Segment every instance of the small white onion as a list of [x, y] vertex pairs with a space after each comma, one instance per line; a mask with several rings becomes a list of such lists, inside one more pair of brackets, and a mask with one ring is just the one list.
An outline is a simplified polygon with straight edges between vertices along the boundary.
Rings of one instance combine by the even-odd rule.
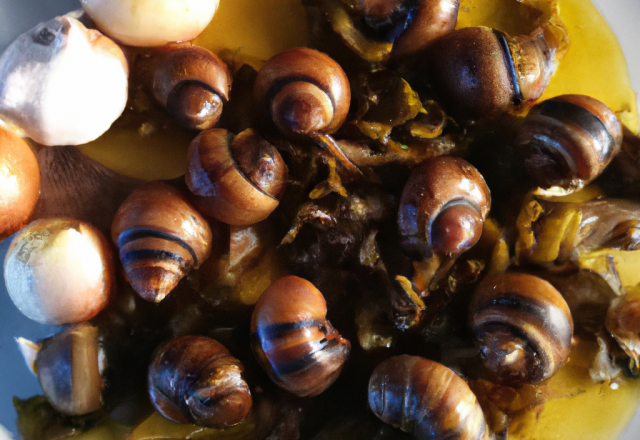
[[126, 45], [148, 47], [161, 46], [171, 42], [191, 40], [201, 33], [213, 18], [218, 7], [219, 0], [80, 0], [85, 11], [95, 22], [100, 29], [112, 38]]
[[121, 114], [125, 107], [128, 94], [128, 65], [124, 54], [117, 44], [96, 30], [89, 30], [74, 18], [63, 16], [41, 24], [16, 39], [0, 57], [0, 117], [21, 129], [29, 137], [42, 145], [78, 145], [92, 141], [104, 133]]

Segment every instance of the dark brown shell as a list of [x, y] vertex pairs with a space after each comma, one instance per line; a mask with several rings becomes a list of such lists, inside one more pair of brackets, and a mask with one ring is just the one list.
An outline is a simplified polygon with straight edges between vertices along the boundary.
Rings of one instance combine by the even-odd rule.
[[249, 413], [252, 405], [252, 398], [248, 385], [242, 377], [244, 368], [240, 361], [233, 357], [223, 345], [212, 339], [199, 336], [184, 336], [171, 341], [156, 351], [148, 373], [148, 390], [152, 404], [164, 417], [179, 423], [189, 423], [212, 428], [223, 428], [235, 425], [243, 421]]
[[[295, 48], [281, 53], [269, 59], [259, 72], [254, 87], [254, 98], [260, 117], [268, 128], [281, 131], [287, 136], [322, 134], [332, 134], [345, 122], [350, 104], [350, 88], [348, 78], [342, 69], [333, 59], [321, 52], [307, 48]], [[274, 113], [274, 100], [279, 103], [276, 107], [281, 110]]]
[[228, 100], [231, 87], [231, 76], [225, 63], [215, 55], [205, 49], [196, 46], [177, 47], [161, 53], [161, 58], [154, 72], [152, 83], [152, 89], [155, 99], [182, 125], [188, 128], [201, 130], [208, 129], [214, 126], [221, 116], [223, 106]]
[[532, 275], [517, 273], [504, 273], [486, 278], [476, 289], [469, 307], [471, 326], [485, 364], [495, 375], [498, 380], [511, 386], [524, 383], [537, 384], [548, 379], [568, 360], [573, 332], [573, 320], [567, 304], [561, 294], [548, 282]]
[[620, 150], [622, 143], [622, 129], [617, 117], [605, 104], [593, 98], [582, 95], [562, 95], [540, 103], [533, 107], [519, 130], [515, 143], [522, 151], [526, 167], [535, 184], [544, 189], [556, 186], [569, 190], [579, 189], [593, 180], [602, 172]]
[[208, 256], [211, 250], [212, 234], [207, 222], [180, 191], [168, 184], [161, 182], [152, 182], [141, 187], [133, 192], [121, 205], [112, 224], [112, 240], [119, 248], [121, 261], [128, 279], [136, 292], [143, 298], [149, 301], [160, 302], [193, 267], [197, 268]]
[[369, 405], [375, 415], [385, 422], [414, 435], [417, 439], [432, 440], [450, 439], [455, 440], [489, 440], [494, 437], [487, 425], [482, 409], [476, 397], [463, 379], [450, 369], [436, 362], [415, 356], [402, 355], [387, 359], [376, 367], [370, 378], [368, 392]]
[[[391, 1], [385, 0], [365, 0], [360, 3], [360, 7], [365, 16], [365, 20], [373, 29], [380, 28], [391, 33], [390, 38], [394, 38], [391, 56], [398, 56], [412, 54], [424, 49], [432, 42], [443, 35], [454, 30], [457, 22], [459, 0], [419, 0], [415, 2], [404, 0]], [[399, 36], [395, 37], [396, 32]]]
[[443, 156], [427, 160], [414, 168], [405, 186], [401, 197], [398, 216], [398, 229], [405, 242], [405, 247], [409, 252], [420, 248], [421, 244], [427, 244], [434, 252], [444, 255], [456, 255], [468, 249], [476, 243], [482, 231], [482, 225], [490, 209], [490, 192], [483, 178], [475, 168], [463, 159], [450, 156]]
[[103, 404], [102, 392], [104, 384], [102, 379], [100, 361], [99, 361], [101, 349], [99, 345], [98, 329], [87, 323], [82, 323], [69, 328], [43, 341], [42, 346], [36, 357], [35, 362], [39, 382], [46, 398], [56, 410], [68, 415], [83, 415], [101, 409]]
[[254, 354], [271, 379], [279, 386], [299, 396], [314, 396], [323, 392], [337, 379], [348, 356], [351, 343], [341, 337], [326, 318], [327, 309], [324, 297], [310, 282], [295, 276], [286, 276], [272, 284], [262, 295], [256, 304], [251, 321], [251, 341]]
[[277, 149], [252, 130], [248, 129], [236, 136], [223, 129], [215, 129], [203, 132], [191, 142], [187, 155], [187, 167], [185, 179], [199, 209], [205, 214], [225, 223], [236, 225], [247, 225], [254, 224], [267, 218], [279, 204], [279, 198], [283, 195], [288, 177], [287, 168]]

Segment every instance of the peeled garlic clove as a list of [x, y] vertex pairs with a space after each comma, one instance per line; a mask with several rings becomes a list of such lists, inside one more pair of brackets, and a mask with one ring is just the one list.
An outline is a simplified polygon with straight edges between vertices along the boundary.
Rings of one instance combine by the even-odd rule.
[[116, 40], [127, 45], [147, 47], [160, 46], [172, 42], [191, 40], [201, 33], [213, 18], [218, 7], [219, 0], [80, 0], [85, 11], [95, 22], [100, 29]]
[[29, 137], [42, 145], [77, 145], [89, 142], [103, 134], [120, 115], [125, 107], [128, 94], [128, 64], [122, 51], [117, 44], [97, 31], [88, 29], [74, 18], [63, 16], [41, 24], [16, 39], [0, 57], [0, 119], [18, 127]]

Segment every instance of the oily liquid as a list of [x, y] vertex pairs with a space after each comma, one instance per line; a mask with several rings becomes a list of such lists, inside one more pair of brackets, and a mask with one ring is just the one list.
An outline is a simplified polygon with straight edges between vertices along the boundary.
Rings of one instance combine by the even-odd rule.
[[[614, 440], [619, 437], [635, 412], [640, 400], [640, 380], [620, 379], [612, 384], [595, 384], [590, 380], [588, 371], [597, 349], [595, 343], [578, 341], [569, 361], [547, 384], [555, 398], [512, 420], [509, 439], [528, 440], [565, 439]], [[569, 48], [542, 99], [569, 93], [587, 94], [602, 101], [615, 111], [626, 126], [634, 132], [638, 132], [638, 112], [624, 57], [612, 31], [589, 0], [558, 0], [557, 6], [570, 38]], [[272, 0], [268, 2], [251, 0], [223, 0], [217, 15], [206, 31], [195, 42], [215, 52], [228, 50], [256, 63], [288, 48], [304, 45], [308, 40], [306, 14], [299, 0]], [[183, 174], [187, 147], [195, 133], [170, 127], [156, 126], [154, 121], [120, 121], [103, 138], [81, 147], [83, 152], [113, 169], [124, 174], [149, 180], [173, 178]], [[461, 0], [458, 27], [485, 25], [513, 34], [522, 34], [531, 32], [531, 9], [517, 0]], [[552, 9], [549, 5], [543, 13], [550, 14]]]

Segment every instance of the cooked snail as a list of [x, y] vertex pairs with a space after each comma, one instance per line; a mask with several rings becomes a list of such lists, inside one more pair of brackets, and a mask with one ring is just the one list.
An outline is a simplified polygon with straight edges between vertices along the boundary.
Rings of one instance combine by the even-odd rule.
[[437, 440], [441, 439], [464, 440], [489, 440], [494, 438], [487, 424], [481, 407], [476, 397], [464, 380], [448, 368], [438, 363], [416, 356], [401, 355], [387, 359], [376, 367], [370, 378], [368, 392], [369, 406], [377, 417], [390, 424], [421, 439]]
[[248, 129], [236, 136], [223, 129], [214, 129], [203, 132], [194, 139], [190, 145], [187, 155], [186, 183], [195, 197], [195, 202], [201, 212], [222, 222], [234, 225], [250, 225], [266, 219], [273, 210], [277, 207], [286, 187], [287, 177], [287, 168], [278, 150], [254, 131]]
[[215, 55], [207, 50], [196, 46], [190, 46], [171, 49], [161, 54], [161, 58], [153, 74], [152, 88], [155, 99], [182, 125], [188, 128], [202, 130], [212, 128], [220, 118], [224, 103], [228, 102], [231, 85], [231, 76], [225, 63]]
[[248, 415], [252, 405], [252, 397], [248, 386], [242, 376], [244, 369], [240, 361], [233, 357], [223, 345], [212, 339], [199, 336], [183, 336], [169, 342], [156, 351], [148, 373], [148, 389], [152, 404], [164, 417], [179, 423], [189, 423], [214, 428], [225, 428], [242, 422]]
[[640, 294], [637, 292], [630, 292], [613, 300], [608, 310], [605, 323], [607, 329], [611, 334], [620, 346], [629, 357], [629, 370], [636, 376], [640, 374]]
[[426, 47], [433, 41], [445, 34], [454, 30], [456, 25], [459, 5], [459, 0], [420, 0], [416, 1], [402, 0], [362, 0], [355, 9], [363, 14], [364, 21], [379, 35], [386, 40], [393, 41], [392, 56], [404, 55], [418, 52]]
[[254, 98], [259, 115], [268, 131], [281, 133], [286, 137], [296, 140], [307, 138], [312, 139], [322, 147], [328, 149], [340, 162], [344, 167], [352, 171], [358, 171], [343, 153], [330, 135], [337, 131], [346, 119], [351, 99], [349, 81], [344, 71], [335, 61], [325, 54], [309, 48], [295, 48], [278, 54], [270, 59], [258, 73], [254, 87]]
[[4, 265], [4, 274], [7, 290], [16, 307], [28, 318], [44, 324], [55, 324], [76, 323], [88, 320], [96, 315], [107, 305], [115, 288], [113, 259], [106, 238], [93, 226], [77, 220], [52, 218], [34, 221], [16, 234], [8, 250]]
[[480, 353], [486, 366], [500, 382], [512, 385], [525, 383], [538, 384], [550, 378], [568, 360], [573, 332], [573, 321], [567, 304], [559, 292], [548, 282], [531, 275], [519, 273], [503, 273], [485, 279], [475, 291], [469, 307], [472, 330], [480, 348]]
[[24, 226], [27, 222], [34, 210], [37, 202], [40, 188], [40, 172], [38, 163], [34, 154], [27, 144], [16, 135], [0, 127], [0, 239], [6, 238]]
[[44, 394], [54, 408], [67, 415], [83, 415], [100, 409], [103, 404], [102, 394], [103, 388], [101, 357], [101, 348], [99, 344], [98, 329], [90, 324], [82, 323], [61, 332], [43, 341], [41, 348], [36, 356], [35, 363], [38, 378]]
[[218, 8], [219, 0], [157, 0], [153, 1], [139, 0], [81, 0], [83, 9], [104, 33], [120, 42], [132, 46], [143, 46], [147, 47], [160, 46], [172, 42], [191, 40], [201, 33], [213, 18]]
[[622, 142], [622, 129], [617, 117], [605, 104], [593, 98], [582, 95], [562, 95], [540, 103], [533, 107], [519, 130], [515, 143], [523, 153], [525, 165], [535, 184], [544, 189], [552, 187], [560, 187], [566, 190], [580, 189], [598, 176], [620, 150]]
[[483, 178], [475, 168], [463, 159], [450, 156], [443, 156], [426, 160], [414, 168], [403, 190], [398, 213], [398, 229], [401, 236], [403, 249], [416, 261], [426, 261], [435, 257], [446, 263], [436, 270], [442, 272], [462, 253], [471, 248], [478, 240], [482, 232], [483, 225], [490, 208], [490, 192]]
[[126, 275], [135, 291], [143, 298], [148, 301], [160, 302], [193, 267], [197, 268], [208, 256], [211, 250], [212, 234], [206, 221], [181, 192], [168, 184], [161, 182], [152, 182], [136, 190], [123, 202], [115, 216], [111, 231], [113, 241], [119, 248], [120, 256]]
[[9, 47], [0, 58], [0, 117], [23, 132], [38, 143], [45, 145], [77, 145], [87, 143], [101, 136], [121, 114], [125, 107], [128, 95], [128, 65], [123, 52], [114, 42], [97, 31], [87, 29], [74, 18], [63, 16], [39, 25], [19, 37]]
[[539, 98], [547, 87], [551, 76], [555, 70], [556, 54], [559, 44], [558, 38], [550, 27], [540, 27], [529, 35], [511, 37], [499, 31], [483, 27], [470, 27], [456, 30], [445, 35], [432, 44], [429, 50], [429, 76], [434, 88], [440, 96], [447, 110], [464, 121], [496, 116], [516, 106], [531, 104]]
[[280, 387], [299, 396], [314, 396], [323, 392], [337, 379], [348, 356], [350, 348], [350, 342], [342, 338], [326, 318], [327, 309], [324, 297], [310, 282], [295, 276], [286, 276], [272, 284], [262, 295], [256, 304], [251, 321], [251, 342], [254, 354], [271, 379]]

